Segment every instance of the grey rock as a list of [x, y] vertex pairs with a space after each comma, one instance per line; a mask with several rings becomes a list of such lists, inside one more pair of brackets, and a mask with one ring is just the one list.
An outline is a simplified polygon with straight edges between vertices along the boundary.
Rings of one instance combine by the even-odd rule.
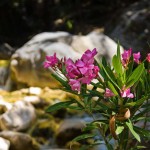
[[[85, 50], [90, 49], [96, 48], [98, 52], [98, 54], [96, 56], [97, 61], [100, 61], [103, 55], [106, 58], [109, 63], [111, 63], [112, 58], [116, 53], [117, 48], [117, 44], [110, 38], [102, 33], [99, 33], [95, 31], [94, 31], [90, 33], [86, 36], [74, 36], [71, 45], [74, 49], [75, 50], [81, 53], [83, 53]], [[120, 49], [122, 53], [123, 51], [123, 49], [120, 45]]]
[[9, 44], [5, 43], [1, 44], [0, 45], [0, 59], [7, 60], [11, 58], [11, 56], [15, 51]]
[[10, 140], [10, 150], [39, 150], [39, 146], [29, 135], [22, 133], [10, 131], [4, 131], [0, 132], [0, 137], [7, 139], [9, 142]]
[[[72, 48], [68, 45], [68, 40], [66, 39], [70, 37], [69, 33], [63, 32], [54, 33], [43, 33], [36, 36], [27, 43], [22, 47], [16, 51], [14, 55], [12, 57], [11, 65], [11, 69], [16, 78], [17, 81], [20, 82], [28, 84], [30, 86], [36, 86], [43, 87], [47, 86], [52, 87], [56, 87], [56, 82], [50, 75], [50, 71], [43, 68], [43, 63], [45, 60], [45, 56], [48, 55], [53, 55], [56, 51], [58, 57], [60, 58], [64, 56], [74, 58], [79, 56], [78, 52], [74, 52]], [[64, 40], [65, 41], [67, 42], [65, 44]]]
[[1, 137], [0, 138], [0, 150], [9, 150], [10, 144], [11, 143], [7, 140]]
[[72, 35], [66, 32], [45, 32], [47, 33], [42, 33], [37, 35], [34, 37], [28, 42], [23, 46], [16, 51], [12, 56], [11, 61], [11, 65], [10, 65], [12, 73], [15, 78], [16, 81], [22, 83], [26, 84], [29, 86], [34, 86], [43, 87], [48, 86], [53, 88], [54, 87], [58, 87], [58, 82], [57, 82], [51, 77], [50, 70], [46, 69], [43, 68], [43, 63], [45, 60], [45, 56], [48, 55], [52, 55], [56, 52], [58, 58], [61, 58], [65, 56], [67, 58], [71, 58], [75, 60], [81, 56], [85, 50], [90, 49], [97, 48], [99, 54], [98, 54], [97, 58], [98, 60], [103, 56], [107, 57], [107, 59], [109, 62], [114, 54], [115, 54], [117, 46], [115, 42], [105, 35], [100, 33], [94, 32], [92, 32], [86, 36], [82, 36]]
[[7, 111], [0, 116], [0, 129], [3, 130], [7, 130], [20, 131], [28, 129], [35, 119], [36, 117], [35, 110], [33, 106], [29, 103], [22, 101], [18, 101], [14, 103], [11, 109]]
[[60, 126], [60, 128], [58, 130], [56, 137], [56, 143], [60, 146], [65, 146], [66, 143], [70, 141], [74, 138], [80, 135], [81, 135], [82, 131], [82, 128], [86, 127], [85, 126], [85, 122], [82, 121], [84, 120], [78, 119], [68, 119], [64, 120]]
[[120, 19], [118, 19], [116, 27], [115, 27], [109, 35], [112, 39], [117, 40], [121, 41], [120, 42], [126, 49], [131, 47], [132, 49], [133, 47], [133, 52], [141, 51], [142, 53], [142, 55], [146, 55], [147, 52], [150, 52], [150, 48], [147, 43], [148, 42], [150, 43], [150, 2], [149, 0], [141, 0], [143, 1], [139, 1], [133, 4], [126, 9], [121, 16]]
[[2, 109], [3, 107], [4, 112], [8, 110], [12, 109], [12, 104], [4, 100], [4, 99], [1, 95], [0, 98], [0, 105]]

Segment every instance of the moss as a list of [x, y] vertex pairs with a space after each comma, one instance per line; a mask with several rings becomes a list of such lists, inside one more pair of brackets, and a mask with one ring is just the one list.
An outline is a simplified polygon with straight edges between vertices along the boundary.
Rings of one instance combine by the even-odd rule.
[[8, 67], [10, 62], [9, 60], [0, 60], [0, 67]]

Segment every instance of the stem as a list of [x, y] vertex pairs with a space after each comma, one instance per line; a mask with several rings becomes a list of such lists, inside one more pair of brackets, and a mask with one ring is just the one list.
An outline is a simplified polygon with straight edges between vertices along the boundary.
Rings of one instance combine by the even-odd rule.
[[[118, 150], [126, 150], [128, 145], [128, 140], [127, 142], [128, 136], [128, 131], [130, 131], [126, 128], [125, 128], [120, 136], [120, 140], [118, 140]], [[125, 140], [126, 138], [126, 142]]]
[[[99, 130], [98, 130], [103, 139], [108, 150], [110, 149], [109, 144], [107, 140], [103, 131], [102, 127], [100, 125], [98, 126]], [[95, 117], [93, 115], [90, 111], [87, 112], [90, 114], [94, 121], [96, 121]]]

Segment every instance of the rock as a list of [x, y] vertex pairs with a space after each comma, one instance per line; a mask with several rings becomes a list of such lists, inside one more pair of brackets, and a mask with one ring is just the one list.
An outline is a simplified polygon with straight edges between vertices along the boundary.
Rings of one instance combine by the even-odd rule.
[[69, 34], [65, 32], [58, 32], [54, 33], [42, 33], [34, 37], [27, 43], [22, 47], [16, 51], [14, 55], [12, 57], [11, 65], [11, 69], [17, 81], [20, 82], [27, 84], [30, 86], [34, 86], [43, 87], [47, 86], [52, 87], [56, 87], [56, 83], [58, 84], [50, 75], [50, 71], [43, 68], [43, 63], [45, 60], [45, 55], [53, 55], [55, 51], [56, 53], [59, 58], [64, 56], [74, 58], [78, 56], [79, 55], [78, 53], [73, 51], [73, 50], [68, 44], [68, 39], [70, 39], [70, 34]]
[[35, 110], [33, 106], [29, 103], [22, 101], [18, 101], [14, 103], [11, 109], [7, 111], [3, 114], [0, 117], [0, 129], [3, 130], [7, 130], [20, 131], [28, 129], [35, 119], [36, 117]]
[[5, 89], [5, 86], [8, 80], [8, 78], [10, 74], [9, 71], [10, 73], [9, 68], [9, 61], [7, 60], [0, 60], [0, 87], [1, 89]]
[[55, 120], [53, 119], [39, 119], [34, 128], [31, 134], [32, 134], [32, 137], [36, 138], [36, 142], [37, 140], [40, 144], [44, 144], [48, 141], [46, 140], [50, 141], [51, 144], [52, 142], [53, 141], [49, 139], [53, 139], [54, 135], [54, 134], [57, 130], [59, 126], [59, 123], [55, 122]]
[[7, 139], [9, 142], [10, 140], [10, 150], [39, 150], [39, 146], [38, 145], [29, 135], [22, 133], [10, 131], [3, 131], [1, 132], [0, 133], [0, 137]]
[[[75, 36], [73, 37], [73, 41], [71, 45], [75, 50], [83, 53], [85, 50], [90, 49], [92, 50], [93, 48], [97, 48], [98, 52], [97, 56], [96, 54], [96, 59], [99, 61], [102, 57], [103, 55], [106, 58], [109, 63], [111, 63], [111, 61], [112, 57], [116, 54], [117, 46], [117, 44], [110, 38], [102, 33], [101, 33], [94, 31], [90, 33], [86, 36]], [[120, 48], [121, 52], [123, 52], [123, 48], [121, 46]]]
[[58, 130], [56, 137], [56, 143], [60, 146], [65, 146], [66, 143], [70, 141], [77, 136], [81, 135], [82, 131], [81, 131], [84, 126], [85, 128], [85, 126], [84, 122], [80, 119], [67, 119], [63, 121], [61, 125], [60, 123], [60, 128]]
[[143, 55], [149, 52], [150, 51], [150, 47], [148, 46], [147, 42], [150, 42], [150, 8], [150, 1], [148, 0], [143, 0], [135, 3], [128, 7], [122, 14], [121, 18], [117, 21], [116, 26], [109, 35], [112, 39], [119, 40], [122, 45], [127, 49], [131, 47], [132, 49], [133, 47], [133, 52], [141, 51], [142, 55]]
[[0, 98], [0, 106], [6, 108], [5, 110], [10, 110], [12, 108], [12, 104], [8, 102], [4, 101], [3, 97], [1, 95]]
[[29, 90], [29, 94], [38, 95], [40, 95], [42, 90], [40, 89], [42, 88], [36, 87], [30, 87]]
[[75, 96], [70, 94], [70, 93], [63, 91], [60, 89], [51, 89], [47, 87], [45, 88], [44, 88], [40, 96], [40, 97], [48, 102], [51, 102], [49, 103], [53, 104], [60, 101], [60, 100], [63, 101], [67, 99], [67, 98], [73, 96], [71, 97]]
[[34, 105], [37, 104], [38, 104], [42, 101], [41, 100], [38, 96], [26, 96], [22, 99], [26, 102], [29, 102]]
[[10, 142], [9, 141], [5, 139], [0, 137], [0, 150], [9, 150], [10, 144]]
[[43, 68], [43, 63], [45, 60], [45, 56], [48, 55], [53, 55], [56, 51], [58, 59], [59, 58], [61, 58], [65, 56], [67, 58], [77, 59], [78, 58], [82, 55], [84, 51], [88, 49], [92, 49], [96, 47], [99, 53], [97, 57], [99, 61], [102, 56], [106, 56], [107, 60], [110, 61], [112, 57], [116, 52], [117, 46], [115, 42], [105, 35], [101, 33], [99, 33], [95, 31], [85, 36], [82, 36], [72, 35], [66, 32], [49, 32], [39, 34], [34, 37], [28, 42], [23, 46], [16, 51], [12, 56], [10, 66], [12, 73], [15, 78], [16, 81], [22, 83], [26, 84], [29, 86], [33, 86], [44, 87], [48, 86], [53, 88], [54, 87], [58, 87], [58, 82], [57, 82], [52, 78], [50, 74], [50, 70], [46, 69]]
[[0, 59], [6, 60], [10, 59], [12, 54], [13, 54], [15, 50], [7, 43], [2, 43], [4, 44], [0, 44]]

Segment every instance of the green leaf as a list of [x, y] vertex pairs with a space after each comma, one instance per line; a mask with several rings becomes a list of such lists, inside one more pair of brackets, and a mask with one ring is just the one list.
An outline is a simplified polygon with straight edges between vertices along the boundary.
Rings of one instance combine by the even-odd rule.
[[106, 74], [108, 78], [115, 86], [116, 87], [120, 90], [121, 90], [119, 86], [118, 85], [115, 80], [116, 80], [116, 79], [113, 72], [109, 67], [104, 67], [103, 65], [103, 69]]
[[142, 128], [135, 126], [133, 127], [136, 132], [142, 137], [148, 137], [146, 138], [150, 139], [150, 131], [148, 130], [146, 130]]
[[112, 58], [112, 63], [114, 68], [117, 73], [121, 75], [123, 70], [122, 69], [121, 57], [120, 50], [120, 44], [118, 40], [117, 51], [117, 55], [114, 55], [113, 60]]
[[126, 102], [125, 107], [127, 107], [130, 106], [128, 107], [133, 106], [131, 107], [135, 106], [139, 106], [142, 105], [145, 101], [146, 100], [148, 99], [148, 96], [144, 96], [146, 97], [143, 97], [140, 99], [134, 102], [127, 103]]
[[95, 124], [87, 124], [86, 127], [83, 128], [82, 131], [90, 131], [94, 129], [98, 129], [98, 126]]
[[63, 108], [69, 108], [67, 107], [74, 103], [73, 101], [67, 101], [65, 102], [60, 102], [48, 107], [46, 110], [46, 112], [50, 112], [49, 113]]
[[137, 122], [142, 120], [146, 122], [144, 123], [150, 122], [150, 117], [140, 117], [136, 119], [136, 123]]
[[67, 81], [66, 81], [56, 74], [52, 74], [53, 77], [58, 81], [65, 87], [69, 87], [67, 88], [71, 87], [69, 86]]
[[142, 99], [137, 100], [135, 106], [139, 106], [143, 104], [146, 99], [147, 101], [148, 97], [149, 96], [145, 96], [145, 97], [140, 98]]
[[[144, 115], [145, 114], [149, 112], [150, 111], [150, 107], [146, 108], [138, 113], [139, 114], [134, 115], [132, 119], [133, 120], [135, 121], [138, 120], [139, 117], [143, 117]], [[148, 104], [147, 106], [149, 106]]]
[[84, 96], [91, 96], [89, 97], [94, 96], [98, 96], [98, 97], [103, 99], [104, 98], [103, 94], [98, 91], [94, 90], [86, 90], [90, 93], [84, 94]]
[[144, 68], [144, 64], [143, 63], [141, 64], [132, 72], [131, 77], [130, 75], [126, 82], [126, 88], [128, 88], [132, 86], [133, 84], [139, 80], [143, 72]]
[[133, 61], [133, 56], [131, 56], [130, 59], [130, 63], [128, 65], [128, 69], [126, 71], [126, 75], [127, 79], [131, 74], [133, 69], [134, 59]]
[[126, 124], [129, 129], [134, 137], [140, 142], [141, 142], [140, 137], [135, 131], [134, 132], [133, 126], [130, 120], [128, 121], [130, 122], [126, 122]]
[[102, 63], [105, 68], [107, 66], [107, 62], [105, 57], [103, 55], [102, 59]]
[[112, 63], [115, 70], [118, 75], [122, 76], [122, 64], [119, 56], [119, 59], [118, 56], [114, 55], [113, 60], [112, 58]]
[[84, 139], [91, 138], [95, 137], [95, 134], [83, 134], [79, 136], [78, 136], [72, 140], [72, 142], [79, 141]]
[[120, 48], [120, 44], [118, 40], [117, 49], [117, 57], [121, 60]]
[[145, 149], [147, 147], [143, 146], [138, 146], [135, 148], [140, 149]]
[[129, 102], [131, 103], [127, 103], [126, 102], [125, 107], [129, 107], [132, 106], [132, 107], [136, 105], [136, 102]]
[[76, 106], [68, 106], [67, 108], [75, 110], [83, 110], [83, 108]]
[[105, 124], [109, 124], [109, 121], [105, 119], [103, 119], [99, 120], [101, 119], [93, 121], [92, 122], [92, 123], [98, 125]]
[[99, 105], [103, 111], [109, 110], [110, 108], [106, 105], [103, 103], [99, 101], [95, 102], [98, 104], [96, 105]]
[[124, 126], [118, 126], [116, 130], [116, 134], [118, 135], [118, 134], [122, 133], [123, 129], [124, 131]]
[[69, 29], [72, 29], [73, 27], [72, 21], [71, 20], [67, 20], [66, 24]]
[[100, 71], [99, 72], [104, 79], [104, 80], [108, 80], [108, 78], [103, 68], [105, 66], [101, 64], [99, 64], [97, 62], [98, 67], [99, 65]]
[[118, 95], [118, 93], [112, 83], [108, 81], [108, 86], [112, 92], [116, 95]]

